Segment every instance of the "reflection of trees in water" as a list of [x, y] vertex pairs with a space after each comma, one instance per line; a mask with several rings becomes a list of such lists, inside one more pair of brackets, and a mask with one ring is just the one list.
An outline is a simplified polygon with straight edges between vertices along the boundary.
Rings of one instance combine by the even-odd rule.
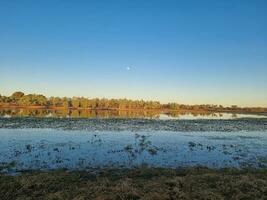
[[233, 112], [231, 117], [233, 118], [237, 118], [237, 114], [234, 113]]
[[[193, 112], [187, 111], [163, 112], [159, 110], [99, 110], [77, 109], [74, 110], [64, 109], [57, 110], [53, 109], [26, 109], [0, 109], [0, 116], [9, 115], [15, 117], [59, 117], [66, 118], [64, 117], [79, 118], [159, 118], [161, 114], [165, 114], [170, 117], [178, 118], [183, 115], [191, 115], [195, 117], [200, 116], [222, 117], [224, 115], [220, 113], [204, 112]], [[237, 117], [236, 114], [232, 114], [233, 119]]]
[[222, 113], [206, 112], [202, 112], [186, 111], [176, 111], [174, 112], [168, 112], [166, 113], [168, 116], [178, 118], [179, 116], [186, 115], [191, 115], [195, 117], [201, 116], [206, 117], [204, 116], [217, 117], [222, 117], [223, 115]]
[[83, 118], [112, 118], [110, 117], [119, 118], [134, 118], [141, 117], [146, 118], [144, 117], [153, 118], [159, 118], [159, 116], [161, 112], [160, 111], [156, 111], [128, 110], [84, 110], [80, 109], [72, 110], [64, 109], [60, 110], [38, 109], [0, 109], [0, 116], [11, 115], [9, 116], [18, 117], [62, 117]]
[[120, 110], [71, 110], [69, 116], [75, 118], [79, 117], [84, 118], [132, 118], [143, 117], [158, 118], [160, 113], [160, 112], [143, 111], [139, 111], [125, 110], [124, 111]]

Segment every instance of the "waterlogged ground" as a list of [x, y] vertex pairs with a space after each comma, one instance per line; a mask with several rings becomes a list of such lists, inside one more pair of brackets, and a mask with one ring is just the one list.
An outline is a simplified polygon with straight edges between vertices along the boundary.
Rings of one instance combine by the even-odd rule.
[[200, 165], [214, 168], [229, 167], [234, 167], [241, 168], [245, 167], [262, 168], [267, 168], [267, 119], [261, 119], [211, 120], [166, 120], [144, 119], [67, 119], [45, 118], [0, 118], [0, 171], [6, 173], [11, 173], [23, 170], [44, 169], [54, 169], [61, 168], [85, 170], [94, 168], [125, 167], [132, 167], [146, 164], [147, 165], [157, 167], [169, 167], [174, 168], [179, 167], [196, 166]]
[[206, 119], [180, 120], [172, 120], [150, 119], [144, 119], [140, 118], [136, 119], [132, 119], [112, 118], [105, 119], [69, 118], [47, 118], [25, 117], [0, 118], [0, 129], [17, 129], [28, 128], [49, 129], [72, 130], [104, 131], [131, 131], [135, 132], [144, 131], [152, 132], [157, 131], [189, 132], [196, 131], [196, 132], [217, 131], [221, 132], [250, 131], [267, 131], [267, 118], [253, 118], [231, 119], [224, 120], [222, 119]]

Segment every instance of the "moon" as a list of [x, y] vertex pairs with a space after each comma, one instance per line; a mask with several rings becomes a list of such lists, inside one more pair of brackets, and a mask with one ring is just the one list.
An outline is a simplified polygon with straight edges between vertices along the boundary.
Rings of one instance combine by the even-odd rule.
[[126, 69], [128, 72], [131, 68], [130, 67], [126, 67]]

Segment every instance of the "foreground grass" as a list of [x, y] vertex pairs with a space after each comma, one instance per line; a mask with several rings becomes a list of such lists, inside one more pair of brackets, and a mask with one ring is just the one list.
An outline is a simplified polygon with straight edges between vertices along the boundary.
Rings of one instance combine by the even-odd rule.
[[0, 196], [2, 200], [11, 199], [74, 199], [78, 200], [86, 199], [109, 200], [134, 200], [138, 199], [151, 200], [195, 199], [200, 200], [240, 199], [245, 200], [267, 199], [267, 169], [257, 170], [243, 170], [231, 169], [215, 170], [203, 168], [171, 169], [149, 168], [143, 167], [136, 169], [128, 170], [116, 169], [102, 170], [97, 173], [87, 172], [69, 172], [62, 170], [46, 172], [26, 172], [16, 176], [0, 175]]

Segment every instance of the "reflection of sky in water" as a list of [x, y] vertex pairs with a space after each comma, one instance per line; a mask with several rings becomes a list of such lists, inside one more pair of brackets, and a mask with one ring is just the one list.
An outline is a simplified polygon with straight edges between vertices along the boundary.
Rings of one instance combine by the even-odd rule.
[[11, 163], [13, 160], [16, 164], [14, 169], [46, 169], [57, 168], [84, 169], [88, 167], [129, 167], [144, 164], [161, 167], [172, 167], [202, 165], [212, 167], [227, 167], [231, 166], [238, 167], [250, 166], [255, 167], [267, 167], [267, 132], [169, 132], [163, 131], [143, 132], [131, 132], [125, 131], [121, 132], [109, 131], [68, 131], [48, 129], [0, 129], [0, 163]]
[[224, 113], [213, 113], [208, 115], [202, 114], [198, 114], [186, 113], [188, 114], [179, 115], [174, 117], [170, 115], [165, 114], [161, 114], [159, 118], [162, 119], [230, 119], [247, 118], [267, 118], [267, 116], [265, 115], [246, 114], [242, 114]]

